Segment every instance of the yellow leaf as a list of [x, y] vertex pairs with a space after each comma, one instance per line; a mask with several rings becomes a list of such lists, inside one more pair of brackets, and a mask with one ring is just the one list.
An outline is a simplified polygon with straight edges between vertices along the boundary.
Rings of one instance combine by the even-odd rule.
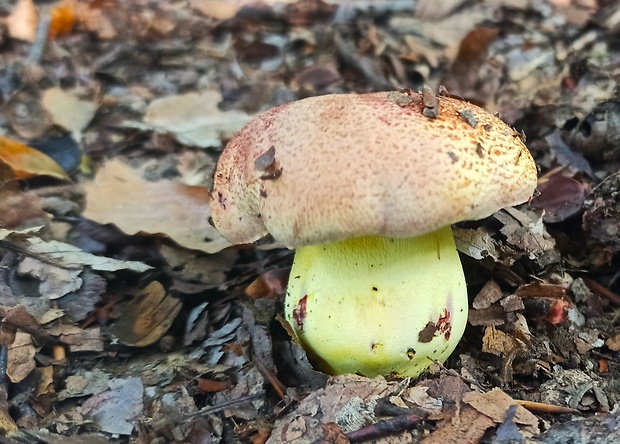
[[69, 178], [66, 172], [51, 158], [45, 154], [35, 149], [0, 135], [0, 159], [12, 168], [16, 177], [20, 179], [27, 179], [36, 176], [49, 176], [63, 180]]

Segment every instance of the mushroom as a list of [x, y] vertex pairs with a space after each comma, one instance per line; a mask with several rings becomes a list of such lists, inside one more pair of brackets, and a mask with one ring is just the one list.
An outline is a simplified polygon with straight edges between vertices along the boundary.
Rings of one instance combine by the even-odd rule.
[[314, 367], [331, 374], [356, 373], [371, 377], [376, 375], [417, 376], [434, 361], [444, 362], [454, 350], [465, 329], [468, 305], [466, 284], [450, 226], [457, 222], [485, 218], [501, 208], [528, 201], [536, 186], [537, 168], [520, 135], [498, 118], [469, 103], [448, 97], [438, 97], [438, 112], [429, 116], [422, 95], [408, 91], [354, 95], [329, 95], [304, 99], [274, 108], [253, 119], [228, 143], [217, 164], [212, 195], [212, 218], [223, 237], [235, 244], [252, 243], [267, 235], [296, 252], [285, 299], [285, 315], [295, 339], [305, 350]]

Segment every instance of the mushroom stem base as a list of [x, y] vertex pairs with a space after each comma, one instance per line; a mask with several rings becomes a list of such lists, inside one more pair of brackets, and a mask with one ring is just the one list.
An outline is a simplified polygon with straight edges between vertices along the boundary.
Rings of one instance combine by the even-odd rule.
[[306, 351], [310, 360], [318, 369], [331, 374], [357, 373], [370, 377], [378, 375], [407, 376], [416, 377], [434, 361], [444, 362], [453, 351], [462, 336], [467, 320], [467, 294], [464, 276], [450, 226], [437, 231], [413, 238], [364, 237], [322, 245], [298, 248], [290, 277], [285, 304], [285, 315], [292, 328], [296, 340]]

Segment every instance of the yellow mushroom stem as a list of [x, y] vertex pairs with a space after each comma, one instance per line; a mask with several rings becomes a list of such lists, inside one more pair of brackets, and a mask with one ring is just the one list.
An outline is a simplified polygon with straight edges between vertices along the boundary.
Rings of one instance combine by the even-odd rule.
[[285, 304], [285, 315], [292, 328], [296, 340], [306, 351], [310, 360], [318, 369], [331, 374], [356, 373], [370, 377], [385, 375], [416, 377], [430, 365], [432, 359], [443, 363], [453, 351], [463, 334], [466, 325], [468, 304], [465, 280], [450, 226], [437, 231], [413, 238], [364, 237], [332, 243], [302, 247], [297, 250], [289, 281]]

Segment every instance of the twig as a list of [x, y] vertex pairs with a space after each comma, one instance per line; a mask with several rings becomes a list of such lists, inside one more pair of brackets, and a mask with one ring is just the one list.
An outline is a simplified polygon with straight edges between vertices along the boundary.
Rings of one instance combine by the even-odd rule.
[[24, 248], [5, 240], [0, 240], [0, 248], [2, 248], [31, 257], [41, 262], [54, 266], [58, 268], [70, 270], [79, 269], [83, 267], [79, 265], [68, 265], [62, 264], [41, 254], [32, 252]]
[[607, 288], [598, 282], [590, 278], [584, 277], [583, 280], [586, 285], [590, 290], [598, 295], [607, 299], [615, 305], [620, 306], [620, 296]]
[[202, 415], [206, 415], [218, 412], [223, 410], [227, 408], [241, 403], [257, 399], [265, 395], [265, 391], [261, 391], [251, 395], [249, 395], [231, 400], [220, 404], [215, 406], [206, 407], [194, 413], [186, 415], [185, 420], [190, 419], [194, 417]]
[[286, 392], [286, 387], [282, 383], [264, 363], [259, 357], [254, 354], [252, 357], [252, 360], [255, 364], [260, 373], [264, 376], [274, 389], [280, 398], [282, 401], [287, 397]]
[[540, 414], [574, 414], [579, 413], [579, 410], [568, 407], [559, 406], [555, 405], [537, 402], [524, 400], [516, 400], [518, 404], [525, 408], [529, 411], [533, 413]]
[[35, 39], [30, 49], [26, 60], [30, 63], [39, 63], [41, 59], [46, 45], [51, 24], [51, 15], [47, 7], [42, 7], [40, 10], [39, 19]]
[[[35, 39], [24, 61], [30, 64], [38, 64], [42, 57], [46, 45], [51, 24], [51, 15], [48, 7], [40, 7], [39, 19]], [[12, 63], [8, 65], [4, 74], [0, 80], [0, 94], [3, 100], [7, 101], [11, 97], [12, 93], [16, 86], [15, 82], [18, 75], [16, 71], [16, 64]]]
[[408, 414], [406, 415], [401, 415], [366, 426], [358, 430], [350, 432], [345, 435], [348, 440], [353, 443], [366, 441], [383, 437], [392, 434], [404, 431], [414, 427], [420, 423], [423, 419], [419, 415], [413, 414]]
[[1, 321], [10, 326], [29, 334], [34, 337], [41, 342], [46, 344], [59, 345], [63, 345], [66, 343], [59, 338], [49, 334], [34, 327], [24, 324], [8, 319], [2, 314], [0, 314], [0, 321]]

